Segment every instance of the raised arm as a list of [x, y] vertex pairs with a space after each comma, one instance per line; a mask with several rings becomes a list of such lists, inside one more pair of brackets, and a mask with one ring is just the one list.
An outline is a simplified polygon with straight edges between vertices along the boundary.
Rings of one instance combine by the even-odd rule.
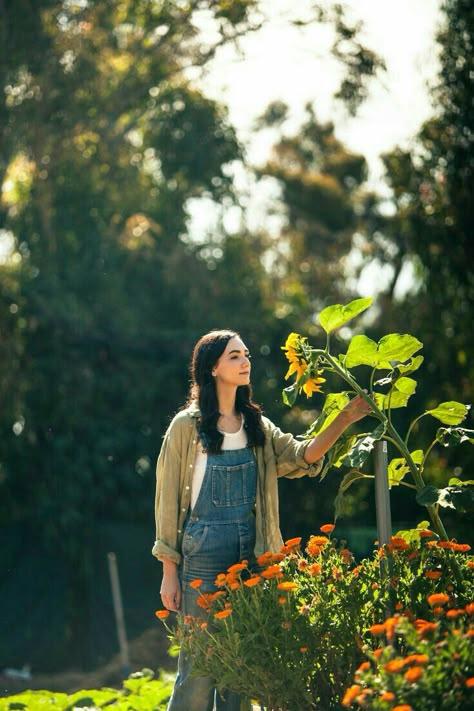
[[323, 456], [332, 446], [348, 427], [370, 413], [371, 409], [369, 405], [362, 396], [356, 395], [344, 408], [322, 433], [316, 436], [306, 448], [304, 454], [304, 459], [308, 464], [312, 464]]

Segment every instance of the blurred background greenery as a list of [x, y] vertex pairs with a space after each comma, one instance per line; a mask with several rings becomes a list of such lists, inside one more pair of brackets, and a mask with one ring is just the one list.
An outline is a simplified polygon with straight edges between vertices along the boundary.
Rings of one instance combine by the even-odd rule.
[[[378, 192], [367, 184], [367, 158], [343, 145], [333, 124], [320, 121], [311, 102], [297, 131], [287, 120], [290, 108], [282, 101], [273, 102], [256, 123], [254, 132], [272, 130], [276, 140], [265, 163], [251, 166], [224, 104], [207, 97], [189, 70], [203, 71], [219, 49], [259, 30], [267, 21], [258, 0], [61, 0], [7, 0], [0, 5], [0, 181], [2, 188], [0, 207], [0, 518], [2, 530], [0, 597], [0, 666], [32, 663], [36, 669], [90, 668], [106, 660], [117, 646], [106, 569], [107, 550], [118, 554], [129, 635], [135, 636], [154, 623], [153, 613], [159, 602], [160, 567], [150, 555], [153, 538], [154, 465], [167, 424], [186, 397], [191, 346], [203, 332], [218, 326], [239, 329], [253, 354], [253, 392], [269, 417], [298, 434], [317, 416], [322, 399], [300, 400], [290, 412], [280, 402], [286, 363], [280, 348], [290, 330], [320, 339], [315, 317], [324, 306], [358, 297], [357, 277], [368, 264], [377, 263], [373, 316], [338, 334], [341, 351], [352, 334], [363, 331], [375, 339], [388, 332], [410, 332], [423, 342], [425, 359], [416, 396], [398, 417], [401, 428], [417, 414], [443, 400], [472, 401], [472, 323], [474, 243], [473, 71], [474, 9], [470, 0], [445, 0], [437, 40], [440, 47], [439, 72], [432, 89], [434, 112], [410, 145], [384, 155], [384, 190]], [[358, 112], [372, 83], [384, 74], [384, 59], [362, 44], [359, 29], [334, 2], [315, 3], [303, 23], [327, 24], [333, 33], [332, 57], [339, 63], [341, 82], [334, 99], [349, 115]], [[341, 475], [337, 471], [322, 481], [281, 482], [282, 529], [285, 536], [308, 535], [333, 518], [333, 502]], [[361, 556], [373, 544], [375, 520], [373, 486], [361, 485], [348, 493], [349, 510], [336, 529]], [[247, 200], [234, 179], [237, 165], [257, 184], [273, 179], [279, 187], [278, 221], [255, 230], [245, 217]], [[437, 452], [427, 476], [429, 483], [445, 484], [450, 476], [472, 479], [472, 453], [459, 448]], [[427, 516], [408, 492], [392, 491], [394, 528], [413, 525]], [[192, 237], [189, 206], [198, 202], [222, 217], [198, 239]], [[444, 516], [448, 534], [467, 541], [473, 519]], [[226, 230], [224, 214], [238, 206], [242, 216], [239, 229]], [[420, 448], [429, 442], [433, 424], [422, 421], [417, 433]], [[408, 264], [412, 274], [411, 288], [396, 289]], [[204, 42], [200, 28], [203, 18], [212, 31]]]

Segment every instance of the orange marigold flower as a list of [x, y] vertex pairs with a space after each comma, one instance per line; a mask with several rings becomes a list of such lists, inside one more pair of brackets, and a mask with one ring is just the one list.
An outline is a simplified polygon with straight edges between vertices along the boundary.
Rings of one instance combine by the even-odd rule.
[[465, 680], [465, 686], [468, 688], [474, 688], [474, 677], [470, 677]]
[[244, 585], [248, 587], [253, 587], [260, 583], [262, 579], [261, 578], [260, 576], [256, 575], [244, 581]]
[[404, 675], [405, 680], [411, 683], [415, 683], [421, 679], [424, 673], [422, 668], [418, 666], [413, 666], [406, 671]]
[[428, 529], [422, 529], [418, 531], [420, 538], [435, 537], [436, 535], [435, 533]]
[[430, 622], [423, 620], [416, 620], [414, 625], [418, 632], [420, 636], [424, 638], [428, 636], [437, 629], [437, 623]]
[[286, 604], [288, 600], [286, 597], [279, 597], [278, 599], [278, 603], [281, 604]]
[[465, 636], [470, 637], [474, 636], [474, 629], [472, 629], [468, 630], [465, 634]]
[[288, 591], [296, 590], [298, 588], [298, 584], [296, 582], [290, 581], [283, 581], [279, 583], [278, 582], [277, 588], [281, 590]]
[[395, 700], [395, 694], [392, 692], [388, 691], [381, 693], [380, 699], [383, 701], [391, 701]]
[[436, 606], [432, 608], [433, 615], [440, 616], [444, 613], [444, 608], [440, 606]]
[[300, 648], [300, 652], [304, 653], [308, 651], [308, 648], [303, 646], [301, 647]]
[[474, 560], [469, 560], [468, 562], [467, 560], [467, 565], [470, 569], [474, 569]]
[[276, 563], [280, 562], [285, 558], [285, 554], [281, 553], [275, 553], [277, 554], [272, 554], [271, 561], [271, 563]]
[[329, 539], [324, 536], [311, 536], [308, 542], [306, 549], [307, 553], [312, 556], [316, 556], [320, 554], [321, 550], [329, 543]]
[[399, 617], [391, 617], [386, 619], [384, 624], [387, 636], [387, 638], [390, 642], [393, 641], [394, 635], [395, 630], [399, 622]]
[[295, 537], [285, 541], [285, 546], [286, 546], [290, 548], [298, 547], [300, 545], [301, 541], [301, 537]]
[[431, 607], [439, 605], [445, 605], [449, 600], [449, 596], [444, 593], [434, 593], [426, 597], [428, 602]]
[[322, 568], [323, 567], [319, 564], [315, 563], [309, 566], [309, 571], [312, 576], [316, 576], [321, 574]]
[[200, 594], [196, 601], [198, 605], [204, 609], [209, 610], [212, 602], [212, 593], [200, 593]]
[[343, 559], [343, 560], [346, 564], [350, 563], [353, 559], [353, 555], [349, 549], [345, 548], [341, 550], [341, 555]]
[[351, 705], [353, 700], [358, 696], [362, 689], [361, 685], [356, 684], [347, 689], [341, 702], [343, 706], [348, 707]]
[[353, 576], [356, 578], [359, 576], [360, 570], [360, 566], [357, 566], [351, 571]]
[[164, 620], [165, 619], [169, 616], [170, 613], [169, 610], [163, 609], [161, 610], [157, 610], [155, 613], [158, 619]]
[[298, 565], [297, 563], [298, 570], [302, 571], [306, 569], [308, 566], [309, 565], [306, 559], [302, 558], [298, 561]]
[[190, 582], [189, 581], [189, 586], [195, 589], [197, 589], [201, 586], [203, 582], [202, 579], [196, 579]]
[[395, 605], [395, 609], [398, 611], [402, 610], [403, 608], [403, 604], [401, 602], [397, 602]]
[[228, 608], [223, 610], [222, 610], [214, 614], [214, 617], [218, 619], [223, 619], [230, 615], [232, 612], [232, 608]]
[[257, 557], [257, 564], [262, 567], [269, 564], [272, 558], [272, 554], [270, 551], [266, 551], [266, 552], [262, 554]]
[[397, 536], [392, 536], [390, 540], [390, 546], [395, 550], [405, 550], [411, 547], [409, 545], [407, 542], [403, 537]]
[[464, 544], [454, 543], [453, 541], [453, 545], [452, 548], [454, 551], [461, 552], [467, 552], [471, 550], [471, 546], [468, 544]]
[[212, 592], [210, 599], [211, 603], [220, 597], [225, 596], [226, 593], [223, 591], [217, 591], [213, 593]]
[[200, 624], [200, 628], [202, 629], [206, 629], [208, 627], [208, 623], [207, 622], [203, 622]]
[[413, 711], [412, 706], [407, 704], [403, 704], [393, 707], [391, 711]]
[[474, 615], [474, 603], [468, 603], [465, 607], [466, 612], [471, 615]]
[[278, 564], [274, 564], [274, 565], [269, 566], [266, 570], [262, 571], [261, 576], [267, 579], [278, 578], [282, 578], [283, 574]]
[[226, 582], [226, 575], [225, 573], [221, 573], [216, 577], [215, 582], [216, 587], [221, 587], [225, 586]]
[[375, 659], [379, 659], [383, 652], [383, 648], [379, 647], [373, 651], [373, 655], [377, 658]]
[[405, 665], [407, 665], [413, 663], [419, 664], [423, 665], [428, 663], [429, 659], [428, 655], [424, 654], [413, 654], [406, 657], [405, 658]]
[[361, 673], [361, 672], [369, 670], [371, 667], [371, 665], [369, 661], [363, 661], [358, 668], [355, 673]]
[[374, 635], [379, 636], [385, 634], [385, 625], [383, 624], [373, 624], [369, 629], [370, 633]]
[[439, 541], [437, 545], [438, 545], [439, 548], [446, 549], [453, 549], [453, 546], [456, 545], [454, 542], [450, 541]]
[[231, 565], [226, 571], [232, 575], [234, 575], [246, 569], [247, 565], [247, 561], [242, 561], [242, 562]]
[[446, 617], [449, 619], [454, 619], [467, 613], [464, 609], [451, 609], [446, 612]]
[[313, 543], [318, 546], [325, 546], [328, 542], [329, 544], [329, 539], [325, 536], [316, 535], [312, 535], [311, 537], [310, 535], [309, 543]]
[[335, 526], [335, 524], [325, 524], [320, 527], [320, 531], [324, 533], [330, 533], [334, 530]]
[[235, 590], [239, 588], [240, 586], [240, 585], [239, 581], [235, 580], [229, 583], [229, 587], [231, 590]]
[[437, 578], [441, 577], [442, 573], [441, 571], [435, 571], [431, 570], [429, 571], [425, 571], [424, 575], [429, 579], [434, 580], [439, 579]]
[[414, 549], [406, 556], [406, 560], [410, 561], [415, 559], [419, 557], [419, 551], [415, 549]]
[[398, 672], [402, 670], [404, 666], [404, 660], [402, 659], [395, 659], [388, 661], [384, 666], [385, 670], [389, 673], [394, 673]]

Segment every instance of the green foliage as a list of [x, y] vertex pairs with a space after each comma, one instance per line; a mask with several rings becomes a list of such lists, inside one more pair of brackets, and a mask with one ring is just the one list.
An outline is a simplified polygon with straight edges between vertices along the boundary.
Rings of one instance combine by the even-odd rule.
[[364, 311], [372, 304], [373, 298], [356, 299], [345, 306], [338, 304], [329, 306], [322, 310], [319, 316], [319, 321], [324, 330], [329, 334], [349, 322], [350, 320]]
[[[246, 560], [217, 577], [218, 592], [212, 594], [198, 593], [203, 609], [202, 618], [184, 617], [174, 635], [184, 649], [193, 653], [195, 675], [210, 675], [221, 688], [230, 688], [240, 692], [247, 698], [257, 699], [266, 709], [283, 711], [312, 709], [324, 711], [340, 709], [345, 690], [366, 652], [376, 649], [377, 641], [371, 628], [384, 622], [388, 611], [436, 624], [439, 615], [430, 602], [430, 595], [447, 589], [448, 608], [460, 610], [470, 603], [474, 592], [473, 557], [466, 555], [470, 546], [455, 543], [443, 544], [422, 523], [417, 529], [394, 536], [390, 544], [356, 565], [350, 550], [325, 535], [311, 536], [307, 542], [306, 555], [300, 552], [301, 537], [288, 540], [279, 555], [263, 554], [258, 560], [258, 571], [246, 570]], [[460, 579], [451, 579], [451, 557], [456, 557], [462, 573]], [[321, 530], [327, 532], [334, 527], [326, 524]], [[446, 686], [450, 682], [445, 671], [443, 682]], [[461, 663], [463, 678], [467, 671]], [[381, 558], [386, 565], [379, 568]]]
[[[467, 711], [472, 708], [474, 679], [474, 669], [472, 653], [472, 625], [466, 619], [469, 610], [472, 615], [472, 606], [448, 611], [446, 615], [442, 614], [435, 622], [424, 624], [422, 620], [413, 620], [406, 617], [388, 618], [377, 635], [382, 637], [383, 646], [374, 652], [367, 652], [368, 661], [363, 662], [355, 675], [355, 683], [347, 690], [343, 700], [343, 707], [361, 708], [382, 711], [394, 708], [405, 711], [411, 709], [426, 708], [442, 711]], [[450, 611], [454, 615], [449, 618]]]
[[155, 680], [154, 673], [149, 669], [144, 669], [140, 672], [133, 673], [124, 683], [121, 690], [111, 689], [83, 690], [70, 694], [46, 691], [28, 691], [12, 696], [0, 699], [0, 711], [11, 711], [15, 709], [24, 709], [30, 711], [39, 711], [46, 707], [60, 711], [73, 711], [73, 709], [94, 709], [111, 706], [118, 711], [158, 711], [167, 707], [174, 681], [172, 677], [163, 673]]
[[[323, 476], [329, 467], [343, 465], [355, 469], [342, 483], [336, 501], [336, 517], [343, 511], [344, 494], [355, 480], [368, 477], [359, 470], [367, 460], [375, 442], [383, 438], [398, 450], [399, 455], [390, 461], [388, 469], [388, 487], [406, 485], [405, 476], [410, 472], [414, 483], [407, 485], [417, 490], [416, 503], [427, 507], [435, 529], [440, 536], [447, 538], [438, 514], [439, 507], [449, 507], [462, 512], [470, 511], [472, 507], [472, 487], [468, 484], [441, 489], [425, 485], [423, 474], [427, 458], [435, 445], [441, 443], [446, 447], [451, 442], [472, 442], [470, 431], [459, 428], [442, 428], [426, 450], [409, 451], [408, 444], [415, 423], [428, 414], [445, 424], [456, 425], [464, 421], [470, 407], [455, 401], [444, 402], [420, 415], [407, 429], [406, 434], [401, 435], [392, 422], [392, 410], [407, 406], [408, 400], [416, 391], [417, 381], [406, 373], [413, 374], [421, 364], [422, 358], [415, 355], [424, 345], [416, 338], [407, 334], [387, 334], [377, 343], [362, 335], [354, 335], [347, 347], [347, 352], [336, 358], [331, 354], [330, 333], [345, 325], [368, 308], [372, 299], [360, 299], [345, 305], [327, 306], [319, 316], [320, 324], [328, 335], [325, 349], [311, 347], [307, 338], [293, 332], [288, 337], [284, 348], [290, 367], [287, 375], [296, 373], [295, 382], [283, 391], [283, 399], [286, 405], [293, 405], [300, 391], [307, 388], [308, 382], [316, 378], [318, 392], [322, 374], [332, 373], [338, 376], [371, 405], [373, 417], [380, 422], [372, 433], [344, 437], [329, 453]], [[329, 411], [334, 416], [340, 412], [346, 397], [346, 391], [338, 395], [330, 394], [322, 408], [322, 414], [307, 431], [306, 437], [316, 437], [327, 420]], [[369, 377], [372, 392], [368, 394], [350, 370], [360, 366], [372, 368]], [[374, 381], [375, 375], [380, 370], [388, 371], [387, 376]], [[386, 388], [385, 392], [373, 390], [373, 385]]]

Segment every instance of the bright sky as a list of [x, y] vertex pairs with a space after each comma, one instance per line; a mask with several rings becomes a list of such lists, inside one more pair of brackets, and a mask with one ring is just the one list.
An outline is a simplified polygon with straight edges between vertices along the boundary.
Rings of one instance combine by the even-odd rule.
[[318, 118], [336, 122], [338, 135], [351, 148], [366, 154], [375, 180], [380, 170], [377, 160], [378, 154], [410, 139], [433, 110], [426, 83], [437, 74], [437, 58], [434, 36], [440, 17], [440, 0], [345, 0], [345, 4], [351, 8], [354, 18], [364, 21], [365, 31], [361, 38], [371, 48], [382, 55], [388, 67], [382, 81], [373, 85], [370, 97], [354, 120], [345, 118], [332, 101], [332, 94], [337, 86], [338, 69], [330, 55], [331, 33], [327, 27], [317, 26], [298, 28], [291, 25], [292, 18], [309, 16], [310, 0], [262, 0], [264, 11], [269, 20], [261, 30], [241, 40], [242, 57], [229, 47], [219, 53], [204, 82], [206, 93], [228, 104], [231, 123], [237, 127], [241, 138], [248, 146], [250, 160], [257, 162], [265, 158], [268, 147], [260, 137], [256, 142], [251, 125], [271, 101], [282, 99], [289, 104], [296, 122], [307, 100], [314, 103]]
[[[341, 71], [329, 53], [333, 36], [329, 27], [316, 24], [302, 28], [291, 24], [292, 19], [310, 16], [311, 0], [261, 0], [268, 21], [261, 30], [242, 39], [239, 52], [229, 46], [218, 52], [202, 83], [205, 94], [228, 105], [230, 121], [236, 128], [240, 139], [246, 147], [250, 164], [263, 164], [276, 137], [273, 131], [255, 133], [254, 123], [271, 101], [282, 100], [289, 105], [292, 118], [289, 125], [296, 130], [301, 121], [305, 104], [312, 102], [319, 120], [334, 122], [337, 135], [349, 148], [366, 156], [370, 170], [369, 186], [386, 195], [382, 179], [383, 170], [379, 155], [398, 145], [407, 145], [434, 111], [427, 83], [436, 77], [438, 67], [435, 34], [441, 18], [441, 0], [344, 0], [353, 20], [364, 22], [364, 31], [360, 36], [362, 42], [382, 56], [388, 69], [381, 79], [373, 82], [368, 100], [364, 103], [355, 118], [348, 117], [332, 99]], [[247, 196], [241, 201], [246, 207], [245, 222], [252, 230], [264, 227], [267, 232], [278, 234], [281, 226], [277, 188], [273, 181], [258, 183], [243, 171], [236, 170], [235, 182]], [[211, 201], [191, 200], [188, 204], [190, 219], [188, 226], [192, 239], [199, 241], [215, 233], [217, 226], [217, 215]], [[373, 294], [374, 283], [384, 279], [379, 266], [374, 263], [357, 285], [362, 295]], [[229, 232], [238, 231], [243, 216], [238, 207], [224, 211], [224, 226]], [[408, 264], [400, 282], [402, 290], [414, 282], [411, 268]]]

